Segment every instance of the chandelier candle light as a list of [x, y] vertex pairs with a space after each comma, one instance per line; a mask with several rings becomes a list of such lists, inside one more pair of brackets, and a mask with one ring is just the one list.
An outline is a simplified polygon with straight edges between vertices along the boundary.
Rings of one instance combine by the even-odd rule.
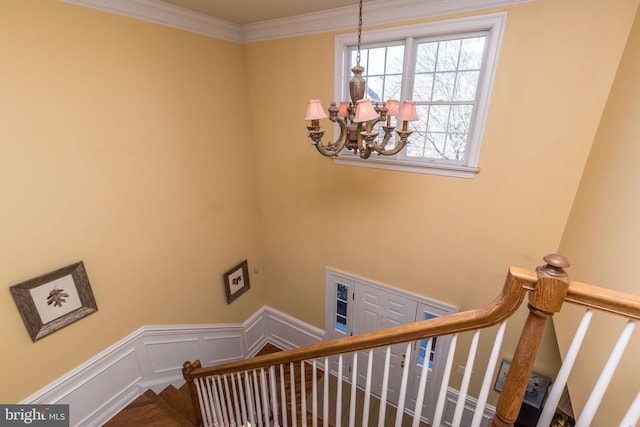
[[[418, 120], [415, 101], [405, 101], [398, 111], [398, 100], [390, 100], [373, 105], [371, 99], [365, 99], [366, 81], [362, 75], [365, 70], [360, 64], [360, 54], [362, 23], [362, 0], [359, 1], [358, 40], [357, 44], [356, 65], [351, 70], [353, 75], [349, 83], [351, 102], [341, 101], [339, 108], [334, 101], [328, 109], [329, 115], [325, 113], [319, 99], [311, 99], [308, 104], [304, 120], [311, 120], [311, 126], [307, 127], [311, 140], [321, 154], [328, 157], [336, 157], [345, 147], [357, 154], [363, 159], [368, 159], [373, 151], [381, 155], [394, 155], [403, 149], [408, 142], [408, 138], [412, 131], [408, 127], [408, 122]], [[325, 131], [319, 126], [319, 120], [327, 117], [333, 122], [338, 124], [340, 128], [340, 136], [336, 142], [330, 142], [325, 145], [322, 141]], [[395, 126], [391, 126], [391, 119], [394, 115], [397, 122], [402, 121], [402, 127], [396, 131], [398, 137], [393, 148], [385, 149], [393, 134]], [[379, 132], [374, 130], [374, 126], [379, 122], [383, 122], [382, 127], [384, 134], [381, 142], [376, 142]]]

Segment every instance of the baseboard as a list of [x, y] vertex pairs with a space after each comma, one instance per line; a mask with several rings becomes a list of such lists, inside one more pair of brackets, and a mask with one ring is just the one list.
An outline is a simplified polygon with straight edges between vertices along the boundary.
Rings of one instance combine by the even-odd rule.
[[62, 403], [71, 405], [70, 426], [99, 426], [112, 417], [148, 388], [158, 392], [170, 384], [178, 387], [183, 383], [181, 370], [184, 361], [199, 359], [206, 366], [251, 357], [267, 342], [289, 349], [324, 341], [324, 331], [312, 326], [272, 308], [264, 306], [242, 324], [187, 325], [149, 326], [142, 327], [21, 402], [23, 404], [49, 404]]

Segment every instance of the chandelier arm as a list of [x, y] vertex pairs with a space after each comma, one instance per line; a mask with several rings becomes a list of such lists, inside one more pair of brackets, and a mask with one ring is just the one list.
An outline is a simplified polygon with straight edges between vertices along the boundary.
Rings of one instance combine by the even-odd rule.
[[330, 142], [326, 145], [322, 143], [322, 137], [324, 134], [324, 130], [321, 134], [315, 135], [310, 130], [309, 136], [319, 152], [326, 157], [336, 157], [340, 151], [344, 148], [347, 139], [348, 131], [345, 121], [340, 117], [335, 118], [330, 116], [330, 120], [338, 124], [340, 128], [340, 138], [334, 143]]
[[385, 155], [387, 156], [396, 154], [404, 149], [404, 148], [408, 142], [407, 140], [403, 140], [401, 139], [396, 142], [396, 144], [393, 149], [388, 150], [383, 148], [379, 150], [378, 149], [374, 150], [380, 155]]
[[389, 141], [392, 135], [392, 133], [395, 128], [391, 126], [388, 127], [383, 125], [384, 135], [383, 139], [380, 143], [376, 143], [373, 139], [370, 144], [370, 145], [373, 150], [379, 154], [384, 154], [385, 148]]

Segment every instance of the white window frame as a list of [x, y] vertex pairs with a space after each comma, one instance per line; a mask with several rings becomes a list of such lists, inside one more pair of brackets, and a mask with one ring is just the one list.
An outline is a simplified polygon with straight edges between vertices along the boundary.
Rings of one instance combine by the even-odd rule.
[[[395, 27], [381, 30], [363, 31], [362, 36], [363, 45], [376, 44], [401, 40], [409, 40], [428, 37], [447, 36], [461, 36], [465, 33], [483, 31], [488, 32], [482, 69], [478, 86], [476, 112], [470, 129], [468, 155], [464, 164], [432, 160], [415, 160], [393, 156], [373, 156], [365, 161], [345, 150], [334, 160], [337, 164], [414, 172], [464, 178], [473, 178], [480, 170], [478, 166], [481, 146], [489, 105], [507, 13], [499, 13]], [[348, 82], [351, 77], [349, 47], [357, 44], [357, 33], [336, 35], [334, 53], [334, 100], [349, 100]], [[405, 52], [405, 66], [412, 63], [409, 52]], [[403, 92], [408, 90], [408, 85], [404, 84]], [[407, 99], [405, 92], [402, 99]]]

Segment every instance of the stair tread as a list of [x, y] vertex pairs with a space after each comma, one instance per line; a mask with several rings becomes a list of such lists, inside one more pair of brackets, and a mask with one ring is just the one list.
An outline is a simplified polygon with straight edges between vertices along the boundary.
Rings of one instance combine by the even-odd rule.
[[193, 412], [193, 405], [190, 396], [179, 390], [172, 385], [169, 385], [158, 395], [172, 406], [186, 419], [195, 425], [196, 419]]
[[142, 395], [137, 398], [124, 409], [103, 425], [106, 427], [125, 427], [134, 426], [157, 427], [180, 427], [185, 425], [175, 419], [165, 411], [146, 395]]
[[177, 425], [188, 427], [194, 424], [187, 419], [176, 409], [168, 402], [166, 401], [160, 396], [151, 390], [147, 390], [144, 394], [158, 406], [167, 413], [178, 423]]

